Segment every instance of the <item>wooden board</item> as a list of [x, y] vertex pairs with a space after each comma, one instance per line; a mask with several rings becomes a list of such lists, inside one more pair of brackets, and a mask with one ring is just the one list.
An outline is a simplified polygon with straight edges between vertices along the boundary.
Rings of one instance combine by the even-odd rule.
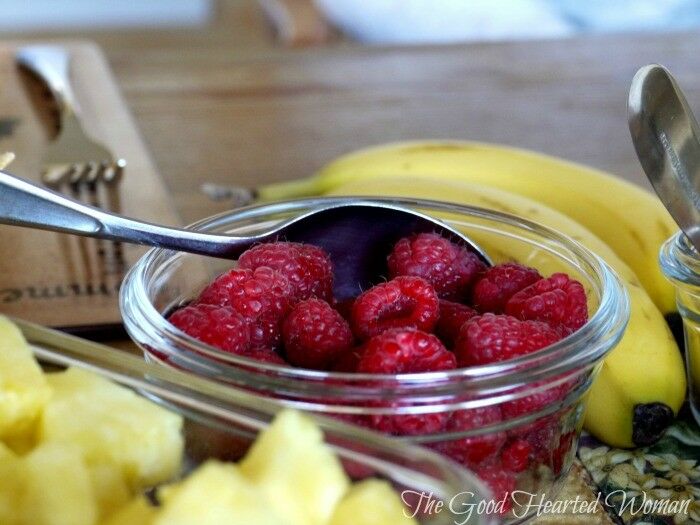
[[[0, 225], [0, 312], [55, 327], [67, 328], [76, 331], [93, 330], [119, 326], [118, 291], [124, 272], [145, 250], [139, 247], [123, 246], [121, 252], [111, 243]], [[109, 147], [115, 156], [126, 159], [127, 167], [119, 188], [121, 212], [144, 220], [174, 225], [179, 223], [166, 190], [145, 147], [134, 122], [117, 88], [104, 58], [98, 48], [88, 43], [69, 43], [68, 48], [72, 57], [71, 74], [86, 128], [97, 139]], [[7, 169], [12, 173], [39, 182], [43, 155], [49, 142], [56, 132], [55, 104], [44, 88], [18, 69], [14, 62], [14, 50], [19, 44], [0, 44], [0, 151], [15, 151], [18, 159]]]

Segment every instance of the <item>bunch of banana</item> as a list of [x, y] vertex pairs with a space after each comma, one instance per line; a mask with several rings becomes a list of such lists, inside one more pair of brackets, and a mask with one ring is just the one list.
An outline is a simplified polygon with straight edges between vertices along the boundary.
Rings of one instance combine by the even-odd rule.
[[[528, 218], [569, 235], [602, 257], [625, 282], [631, 301], [631, 318], [623, 339], [605, 360], [589, 395], [585, 426], [591, 433], [612, 446], [629, 447], [650, 444], [661, 435], [683, 403], [686, 390], [686, 379], [681, 355], [662, 315], [675, 311], [674, 291], [660, 272], [657, 262], [658, 249], [677, 227], [656, 197], [632, 184], [598, 171], [554, 158], [526, 151], [481, 143], [436, 141], [389, 144], [357, 151], [333, 161], [310, 178], [257, 188], [254, 193], [262, 201], [321, 194], [414, 197], [447, 201], [493, 209]], [[546, 273], [559, 270], [546, 261], [532, 261], [529, 253], [519, 253], [516, 245], [489, 246], [489, 238], [474, 238], [496, 259], [514, 259], [536, 266]]]
[[[327, 165], [311, 178], [257, 188], [257, 195], [263, 200], [273, 200], [326, 193], [350, 181], [368, 181], [408, 176], [428, 180], [440, 184], [448, 180], [483, 184], [530, 198], [561, 212], [580, 223], [609, 245], [618, 256], [632, 268], [647, 292], [662, 313], [667, 314], [676, 310], [673, 288], [661, 273], [657, 260], [660, 245], [678, 228], [657, 197], [634, 185], [596, 170], [532, 152], [482, 143], [446, 141], [389, 144], [361, 150], [341, 157]], [[449, 192], [444, 192], [441, 198], [451, 200]]]

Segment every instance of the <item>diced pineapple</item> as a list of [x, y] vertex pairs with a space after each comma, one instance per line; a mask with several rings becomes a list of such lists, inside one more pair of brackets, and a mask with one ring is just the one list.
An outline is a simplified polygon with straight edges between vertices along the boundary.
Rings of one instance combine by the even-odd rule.
[[0, 523], [4, 525], [15, 525], [19, 523], [19, 512], [17, 508], [17, 504], [22, 494], [24, 485], [23, 474], [21, 467], [21, 460], [8, 448], [0, 442]]
[[136, 490], [169, 480], [179, 471], [183, 452], [182, 418], [177, 415], [139, 396], [132, 391], [89, 372], [78, 369], [69, 369], [63, 372], [46, 375], [53, 390], [53, 396], [43, 411], [38, 430], [39, 442], [57, 442], [74, 444], [82, 450], [88, 465], [113, 465], [119, 468], [131, 489]]
[[261, 433], [240, 465], [241, 472], [265, 492], [280, 514], [289, 517], [291, 523], [298, 525], [321, 525], [326, 524], [338, 502], [348, 489], [349, 480], [333, 450], [324, 442], [322, 432], [311, 419], [296, 411], [288, 410], [280, 413], [268, 429]]
[[0, 438], [11, 436], [14, 437], [32, 432], [35, 421], [40, 411], [50, 397], [50, 389], [27, 343], [19, 329], [5, 317], [0, 316]]
[[35, 525], [94, 525], [97, 518], [97, 509], [88, 471], [83, 461], [81, 452], [77, 447], [56, 443], [39, 446], [21, 460], [24, 482], [24, 489], [19, 506], [22, 517], [19, 523]]
[[110, 516], [106, 521], [102, 522], [102, 525], [152, 525], [154, 519], [157, 514], [157, 509], [148, 502], [145, 497], [139, 496]]
[[3, 461], [7, 459], [13, 458], [17, 457], [13, 450], [6, 445], [6, 444], [1, 441], [0, 442], [0, 463], [1, 465]]
[[416, 520], [409, 513], [398, 494], [388, 482], [376, 479], [368, 479], [354, 485], [340, 502], [336, 508], [328, 525], [418, 525]]
[[5, 436], [3, 439], [4, 445], [6, 446], [16, 454], [22, 456], [30, 452], [35, 446], [35, 435], [34, 428], [23, 433]]
[[263, 492], [242, 475], [236, 465], [210, 461], [199, 468], [182, 482], [158, 493], [163, 501], [163, 505], [152, 525], [286, 525], [290, 523], [281, 513], [277, 513]]
[[128, 503], [134, 495], [128, 486], [120, 469], [112, 464], [95, 464], [88, 467], [91, 483], [96, 500], [98, 509], [98, 517], [103, 520]]

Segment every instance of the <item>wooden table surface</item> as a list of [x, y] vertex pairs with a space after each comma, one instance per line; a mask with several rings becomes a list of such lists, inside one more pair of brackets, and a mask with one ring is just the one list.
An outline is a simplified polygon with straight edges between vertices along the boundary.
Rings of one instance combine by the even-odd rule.
[[679, 34], [613, 36], [557, 41], [412, 48], [351, 48], [302, 50], [264, 50], [234, 53], [225, 47], [187, 49], [186, 45], [129, 53], [106, 49], [124, 93], [168, 185], [184, 221], [188, 222], [222, 209], [198, 195], [202, 181], [248, 185], [306, 176], [336, 156], [357, 148], [388, 141], [425, 138], [458, 138], [497, 142], [539, 150], [603, 169], [645, 184], [631, 144], [626, 121], [626, 99], [630, 80], [638, 67], [650, 62], [664, 63], [674, 72], [692, 104], [700, 101], [700, 32]]

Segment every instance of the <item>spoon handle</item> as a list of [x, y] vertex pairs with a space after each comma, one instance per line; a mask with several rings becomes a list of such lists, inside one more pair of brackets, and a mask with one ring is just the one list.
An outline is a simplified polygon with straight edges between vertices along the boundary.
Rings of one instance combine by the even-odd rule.
[[256, 240], [225, 235], [217, 235], [157, 225], [128, 218], [90, 206], [0, 170], [0, 224], [5, 224], [32, 228], [169, 249], [204, 255], [227, 258], [235, 256]]

